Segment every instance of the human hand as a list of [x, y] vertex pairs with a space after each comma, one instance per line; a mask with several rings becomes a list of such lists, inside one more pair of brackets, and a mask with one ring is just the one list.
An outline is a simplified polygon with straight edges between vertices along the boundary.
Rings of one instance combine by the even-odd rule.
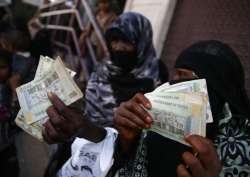
[[177, 171], [178, 177], [218, 177], [221, 170], [222, 166], [213, 143], [209, 140], [203, 137], [196, 135], [192, 135], [185, 138], [185, 140], [191, 145], [198, 156], [198, 157], [193, 154], [189, 152], [184, 152], [182, 157], [187, 166], [190, 168], [190, 173], [188, 170], [185, 165], [181, 164], [177, 167]]
[[142, 129], [147, 129], [151, 127], [152, 119], [150, 115], [142, 106], [143, 106], [148, 109], [151, 109], [151, 105], [148, 99], [142, 94], [138, 93], [130, 100], [121, 104], [117, 109], [115, 112], [114, 121], [115, 125], [118, 130], [120, 139], [120, 141], [123, 145], [121, 146], [125, 147], [126, 146], [128, 151], [130, 145], [134, 143], [138, 138], [140, 134]]
[[[98, 142], [100, 141], [105, 137], [106, 133], [105, 129], [97, 126], [95, 125], [83, 116], [83, 113], [75, 109], [65, 105], [56, 95], [52, 93], [48, 93], [48, 96], [52, 104], [47, 110], [47, 113], [49, 117], [49, 119], [44, 125], [45, 129], [44, 127], [43, 136], [45, 141], [49, 144], [51, 144], [63, 142], [67, 141], [68, 139], [76, 135], [77, 135], [81, 138], [82, 137], [89, 140], [94, 142]], [[79, 134], [79, 129], [82, 129], [81, 134]]]

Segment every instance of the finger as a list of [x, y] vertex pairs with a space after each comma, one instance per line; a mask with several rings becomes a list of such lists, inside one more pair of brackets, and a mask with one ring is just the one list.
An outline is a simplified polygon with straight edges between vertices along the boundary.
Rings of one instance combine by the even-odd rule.
[[45, 131], [45, 126], [42, 132], [42, 134], [44, 141], [48, 143], [49, 144], [51, 144], [55, 143], [49, 136], [46, 130]]
[[45, 129], [45, 133], [46, 132], [48, 137], [53, 143], [60, 142], [63, 138], [61, 136], [53, 126], [50, 121], [47, 121], [44, 125]]
[[52, 104], [58, 112], [60, 114], [64, 115], [67, 109], [67, 107], [58, 96], [51, 92], [48, 92], [48, 97]]
[[132, 113], [137, 115], [137, 118], [138, 116], [141, 120], [145, 121], [143, 122], [150, 125], [152, 122], [153, 121], [151, 116], [146, 110], [142, 108], [142, 106], [137, 103], [133, 101], [130, 101], [123, 104], [125, 104], [124, 108], [125, 107], [132, 112]]
[[138, 103], [143, 105], [145, 108], [150, 109], [151, 109], [152, 106], [150, 102], [143, 94], [139, 93], [137, 93], [133, 98], [134, 101]]
[[147, 124], [147, 123], [143, 121], [143, 118], [138, 116], [133, 112], [129, 111], [129, 110], [122, 107], [121, 107], [119, 115], [128, 119], [134, 123], [139, 127], [142, 129], [145, 128], [150, 128], [150, 124]]
[[186, 164], [186, 165], [190, 167], [192, 174], [193, 177], [198, 177], [200, 175], [205, 173], [205, 170], [198, 158], [194, 156], [194, 155], [189, 152], [185, 152], [182, 156], [184, 161]]
[[210, 141], [203, 137], [196, 135], [192, 135], [185, 138], [185, 140], [190, 144], [191, 144], [195, 151], [198, 152], [199, 156], [200, 159], [202, 163], [205, 168], [210, 169], [217, 167], [219, 162], [220, 162], [217, 154], [215, 149], [213, 145]]
[[136, 114], [142, 118], [143, 118], [143, 121], [148, 124], [152, 124], [153, 120], [151, 116], [142, 106], [137, 104], [138, 103], [132, 102], [132, 109]]
[[182, 164], [178, 166], [177, 169], [177, 173], [178, 177], [191, 177], [191, 176], [187, 170], [184, 165], [183, 166]]
[[53, 144], [53, 141], [50, 139], [45, 131], [42, 132], [43, 139], [46, 143], [50, 145]]
[[125, 117], [121, 116], [119, 116], [116, 120], [116, 126], [119, 127], [124, 127], [134, 129], [140, 129], [140, 127], [139, 127], [132, 121], [131, 121]]
[[67, 122], [66, 121], [63, 117], [63, 115], [62, 117], [52, 105], [51, 108], [50, 106], [47, 110], [47, 113], [50, 119], [49, 119], [55, 129], [59, 128], [60, 129], [66, 129]]

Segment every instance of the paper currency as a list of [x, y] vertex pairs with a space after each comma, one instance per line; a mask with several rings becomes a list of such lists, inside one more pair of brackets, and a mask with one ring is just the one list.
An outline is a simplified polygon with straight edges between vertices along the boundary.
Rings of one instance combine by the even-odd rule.
[[153, 123], [150, 130], [160, 134], [163, 136], [179, 142], [184, 144], [188, 144], [184, 140], [184, 135], [195, 134], [203, 136], [207, 135], [206, 134], [205, 119], [206, 104], [204, 102], [203, 96], [199, 94], [187, 93], [170, 92], [166, 93], [164, 97], [155, 96], [148, 94], [145, 95], [150, 101], [152, 105], [152, 109], [148, 110], [153, 119]]
[[[18, 114], [15, 120], [15, 123], [22, 129], [29, 134], [41, 141], [43, 141], [42, 132], [43, 128], [43, 124], [47, 121], [48, 117], [48, 116], [40, 120], [33, 123], [27, 123], [24, 114], [23, 110], [21, 109]], [[34, 80], [40, 80], [47, 77], [45, 76], [49, 74], [50, 74], [51, 70], [53, 70], [53, 65], [55, 64], [55, 60], [52, 59], [48, 57], [41, 56]], [[68, 73], [72, 78], [74, 77], [76, 73], [73, 71], [67, 68], [66, 69]]]
[[162, 93], [164, 94], [166, 92], [177, 92], [175, 91], [182, 92], [199, 92], [205, 94], [204, 97], [205, 100], [207, 105], [206, 120], [207, 123], [212, 123], [213, 121], [213, 119], [210, 105], [209, 100], [206, 81], [205, 79], [198, 79], [200, 80], [195, 80], [183, 82], [177, 84], [171, 85], [169, 85], [169, 83], [164, 84], [156, 89], [155, 89], [154, 93]]
[[[51, 70], [53, 65], [55, 62], [55, 60], [46, 56], [40, 56], [39, 64], [38, 65], [34, 80], [40, 79], [41, 78], [45, 75]], [[76, 72], [73, 71], [67, 68], [66, 69], [69, 73], [72, 78], [76, 75]]]
[[186, 145], [188, 145], [184, 140], [184, 136], [194, 134], [206, 137], [206, 124], [208, 121], [208, 114], [211, 110], [209, 105], [208, 94], [207, 95], [206, 80], [195, 80], [172, 85], [170, 85], [167, 83], [155, 89], [153, 92], [144, 95], [148, 98], [152, 105], [152, 109], [147, 110], [151, 115], [153, 119], [153, 123], [150, 131], [153, 131], [163, 136], [171, 139]]
[[[17, 88], [17, 93], [19, 101], [22, 111], [24, 115], [24, 119], [27, 124], [31, 124], [40, 120], [42, 120], [48, 117], [46, 111], [46, 110], [51, 104], [48, 98], [47, 93], [51, 91], [58, 95], [61, 100], [67, 105], [72, 103], [83, 97], [81, 90], [77, 86], [66, 70], [61, 60], [58, 58], [52, 65], [46, 75], [40, 74], [35, 75], [40, 79], [36, 79], [29, 83]], [[47, 69], [48, 67], [42, 67]], [[39, 69], [38, 72], [42, 72]], [[40, 68], [42, 68], [41, 65], [40, 64]]]
[[40, 141], [43, 141], [42, 133], [43, 127], [44, 126], [42, 126], [44, 122], [43, 121], [45, 120], [34, 122], [36, 123], [31, 124], [27, 124], [24, 120], [25, 119], [24, 116], [23, 112], [20, 110], [17, 115], [16, 119], [15, 120], [16, 125], [18, 126], [27, 133], [36, 138]]

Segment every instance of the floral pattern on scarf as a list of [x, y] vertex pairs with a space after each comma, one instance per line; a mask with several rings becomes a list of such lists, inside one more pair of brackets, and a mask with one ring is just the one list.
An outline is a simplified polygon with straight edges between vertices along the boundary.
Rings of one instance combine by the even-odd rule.
[[220, 177], [245, 177], [250, 176], [250, 124], [249, 120], [238, 115], [232, 115], [228, 104], [226, 104], [224, 111], [226, 117], [219, 122], [219, 133], [215, 141], [216, 148], [223, 165], [223, 169]]

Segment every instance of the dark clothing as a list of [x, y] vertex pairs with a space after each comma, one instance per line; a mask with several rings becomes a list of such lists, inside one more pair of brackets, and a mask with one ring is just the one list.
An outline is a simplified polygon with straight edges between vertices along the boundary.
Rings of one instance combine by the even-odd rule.
[[[156, 55], [152, 40], [152, 28], [148, 19], [141, 15], [136, 13], [124, 13], [116, 20], [113, 23], [107, 31], [105, 36], [109, 44], [117, 30], [121, 32], [117, 37], [122, 40], [126, 39], [130, 42], [132, 42], [136, 48], [136, 58], [138, 61], [136, 65], [129, 71], [124, 72], [123, 68], [114, 63], [111, 55], [111, 59], [107, 59], [101, 64], [100, 64], [92, 74], [88, 82], [86, 92], [86, 114], [92, 121], [104, 126], [113, 126], [114, 109], [119, 106], [122, 101], [126, 101], [132, 98], [136, 93], [141, 92], [145, 93], [153, 90], [156, 86], [160, 84], [159, 67], [159, 61]], [[132, 58], [127, 58], [128, 60]]]
[[35, 60], [32, 58], [25, 57], [17, 54], [14, 54], [12, 60], [12, 74], [16, 74], [17, 73], [21, 75], [22, 83], [26, 83], [34, 79], [35, 72], [36, 68]]
[[146, 141], [147, 150], [148, 172], [148, 176], [151, 177], [177, 177], [177, 175], [176, 170], [178, 165], [182, 163], [183, 165], [182, 155], [185, 151], [189, 151], [192, 152], [191, 148], [170, 139], [166, 139], [166, 138], [161, 136], [156, 133], [152, 132], [150, 132], [147, 137], [145, 141]]
[[4, 177], [18, 177], [19, 171], [18, 162], [16, 153], [16, 149], [14, 145], [12, 145], [0, 152], [0, 166], [1, 176]]
[[[250, 176], [249, 138], [250, 140], [249, 127], [250, 108], [249, 100], [245, 91], [244, 72], [240, 62], [237, 56], [229, 46], [217, 41], [203, 41], [192, 46], [183, 51], [177, 59], [175, 67], [178, 68], [192, 70], [200, 78], [206, 79], [208, 87], [209, 100], [212, 110], [214, 122], [207, 125], [207, 136], [214, 141], [220, 158], [223, 164], [223, 169], [221, 176], [229, 177], [246, 176]], [[177, 165], [182, 163], [182, 153], [190, 149], [183, 145], [168, 139], [162, 137], [154, 133], [150, 133], [145, 139], [142, 139], [137, 151], [135, 158], [132, 157], [129, 163], [124, 168], [119, 171], [120, 177], [173, 177], [177, 176], [176, 171]]]
[[[175, 67], [178, 68], [183, 68], [192, 70], [200, 78], [205, 78], [207, 82], [208, 87], [208, 91], [212, 91], [216, 93], [224, 102], [228, 102], [234, 114], [241, 114], [246, 117], [250, 117], [250, 104], [245, 89], [245, 77], [243, 68], [238, 57], [230, 47], [225, 44], [221, 43], [217, 41], [204, 41], [195, 44], [183, 51], [177, 59]], [[211, 107], [213, 112], [213, 108], [214, 100], [210, 99]], [[218, 113], [214, 113], [215, 117]]]

